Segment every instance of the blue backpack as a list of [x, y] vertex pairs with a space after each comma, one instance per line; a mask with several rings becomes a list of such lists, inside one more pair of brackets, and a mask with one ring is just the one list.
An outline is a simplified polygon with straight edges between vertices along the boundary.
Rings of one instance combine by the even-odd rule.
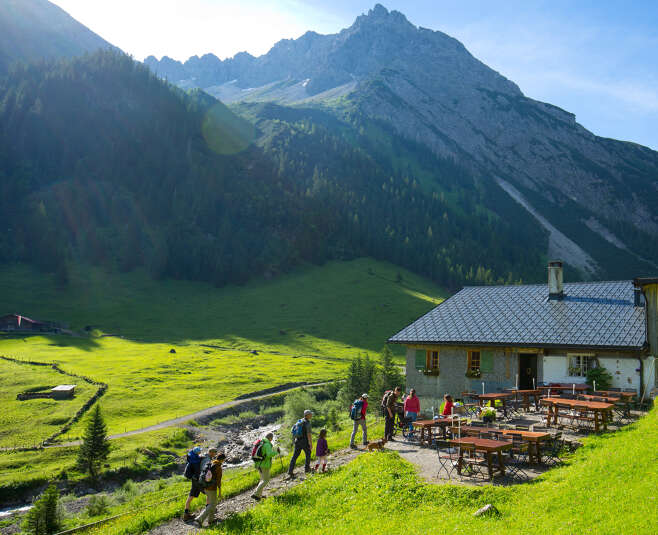
[[304, 420], [303, 419], [299, 419], [292, 427], [291, 432], [294, 439], [303, 437], [304, 424]]
[[350, 410], [350, 418], [353, 420], [360, 420], [362, 416], [362, 411], [364, 403], [362, 399], [356, 399], [353, 403]]

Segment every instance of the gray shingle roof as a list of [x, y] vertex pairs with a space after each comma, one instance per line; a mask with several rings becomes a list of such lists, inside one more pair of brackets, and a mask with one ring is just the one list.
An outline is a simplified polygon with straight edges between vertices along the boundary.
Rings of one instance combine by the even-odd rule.
[[564, 285], [564, 298], [560, 300], [548, 300], [548, 285], [466, 287], [390, 338], [389, 343], [421, 343], [490, 345], [593, 347], [641, 350], [646, 340], [644, 307], [634, 307], [633, 281], [610, 281], [612, 282], [568, 283]]

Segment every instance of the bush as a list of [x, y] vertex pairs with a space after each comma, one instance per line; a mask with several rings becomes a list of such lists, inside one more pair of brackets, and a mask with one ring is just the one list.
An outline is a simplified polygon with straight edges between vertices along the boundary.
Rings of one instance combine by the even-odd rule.
[[90, 498], [86, 508], [86, 512], [89, 517], [99, 516], [108, 514], [111, 503], [110, 499], [105, 495], [97, 495]]
[[593, 387], [593, 383], [596, 382], [596, 390], [608, 390], [612, 385], [612, 375], [604, 367], [598, 366], [587, 371], [586, 382], [589, 385]]

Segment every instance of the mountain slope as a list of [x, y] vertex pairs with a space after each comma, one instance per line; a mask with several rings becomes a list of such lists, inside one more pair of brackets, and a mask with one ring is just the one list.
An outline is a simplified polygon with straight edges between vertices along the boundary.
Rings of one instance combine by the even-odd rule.
[[0, 75], [15, 61], [32, 61], [48, 58], [69, 57], [76, 56], [102, 48], [109, 48], [113, 46], [78, 22], [57, 6], [46, 0], [2, 0], [2, 6], [0, 10]]
[[523, 197], [532, 212], [553, 226], [577, 246], [552, 249], [588, 276], [609, 276], [615, 269], [617, 255], [630, 260], [637, 271], [654, 269], [658, 262], [658, 153], [635, 144], [599, 138], [576, 123], [574, 115], [549, 104], [538, 102], [524, 96], [516, 85], [475, 59], [459, 42], [443, 33], [415, 27], [401, 14], [378, 5], [348, 28], [334, 35], [318, 35], [310, 31], [298, 39], [280, 41], [266, 55], [256, 58], [244, 53], [222, 62], [213, 55], [191, 58], [184, 64], [165, 58], [159, 62], [151, 56], [144, 61], [156, 72], [183, 87], [198, 86], [227, 102], [274, 101], [289, 105], [321, 105], [340, 116], [349, 112], [391, 125], [398, 134], [430, 149], [438, 157], [455, 161], [475, 175], [496, 184], [509, 182]]
[[[116, 51], [102, 51], [66, 62], [20, 66], [0, 83], [0, 209], [0, 219], [7, 225], [0, 235], [0, 262], [27, 261], [58, 273], [64, 282], [70, 262], [86, 262], [126, 271], [144, 265], [155, 275], [211, 281], [216, 284], [241, 283], [256, 275], [271, 276], [303, 263], [367, 256], [392, 261], [454, 288], [466, 282], [489, 283], [538, 278], [543, 272], [545, 236], [513, 202], [501, 200], [497, 186], [476, 179], [469, 171], [396, 134], [390, 127], [357, 115], [338, 116], [324, 111], [257, 104], [240, 110], [250, 121], [237, 117], [220, 102], [197, 90], [187, 94], [157, 79], [147, 68]], [[503, 213], [513, 214], [522, 224], [513, 224]]]

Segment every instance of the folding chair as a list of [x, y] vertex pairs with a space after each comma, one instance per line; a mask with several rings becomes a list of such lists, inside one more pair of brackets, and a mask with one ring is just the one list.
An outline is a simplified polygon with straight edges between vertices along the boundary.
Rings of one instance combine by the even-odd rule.
[[[457, 468], [458, 460], [459, 456], [457, 447], [453, 445], [448, 441], [442, 440], [436, 440], [436, 447], [438, 458], [438, 467], [439, 465], [437, 476], [441, 479], [451, 479], [452, 474]], [[441, 477], [443, 473], [447, 477]]]
[[560, 456], [562, 452], [564, 441], [562, 436], [562, 432], [557, 432], [548, 440], [541, 443], [541, 454], [545, 461], [545, 464], [549, 466], [557, 466], [563, 462]]
[[487, 470], [487, 462], [485, 458], [477, 455], [474, 446], [461, 444], [459, 448], [462, 459], [462, 465], [460, 479], [463, 479], [464, 476], [469, 477], [482, 477], [486, 479], [489, 478]]
[[471, 417], [478, 417], [480, 412], [480, 408], [477, 399], [477, 394], [473, 392], [461, 392], [461, 396], [464, 403], [464, 407], [466, 412], [466, 416]]

